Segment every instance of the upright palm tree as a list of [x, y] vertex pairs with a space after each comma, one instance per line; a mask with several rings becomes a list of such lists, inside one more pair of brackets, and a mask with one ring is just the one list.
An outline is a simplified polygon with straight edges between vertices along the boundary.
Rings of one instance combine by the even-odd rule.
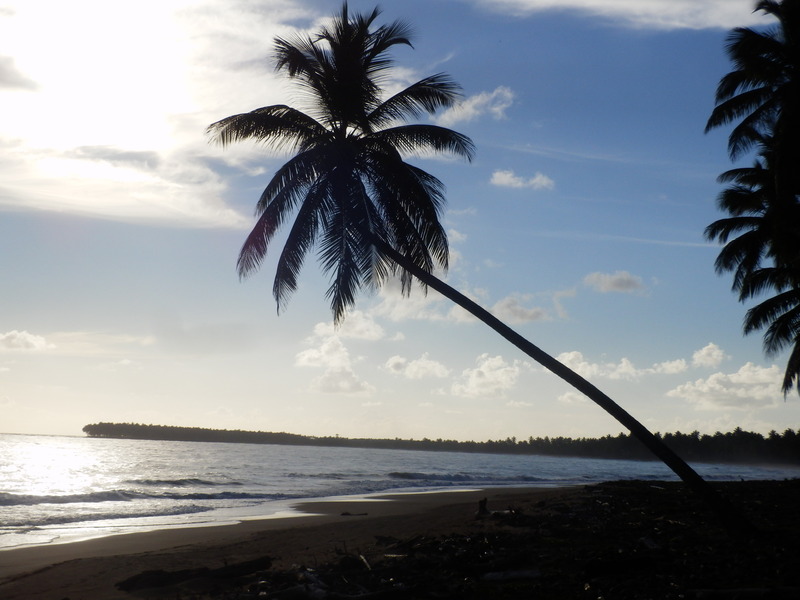
[[317, 35], [276, 40], [277, 67], [300, 85], [311, 105], [307, 113], [280, 104], [225, 118], [208, 127], [213, 140], [225, 145], [245, 138], [293, 149], [298, 153], [276, 172], [257, 203], [257, 222], [240, 252], [238, 267], [241, 277], [258, 269], [278, 228], [297, 213], [277, 265], [273, 292], [280, 310], [297, 286], [297, 277], [305, 256], [316, 246], [323, 270], [330, 274], [329, 296], [335, 322], [341, 320], [363, 286], [378, 286], [391, 274], [400, 275], [404, 294], [411, 291], [412, 277], [457, 303], [547, 368], [591, 398], [627, 428], [683, 480], [723, 512], [728, 509], [705, 481], [664, 443], [596, 387], [509, 328], [490, 313], [432, 274], [435, 268], [447, 269], [448, 245], [438, 216], [444, 201], [441, 181], [405, 161], [402, 155], [415, 151], [448, 152], [470, 160], [473, 152], [472, 142], [465, 136], [438, 126], [406, 124], [409, 119], [455, 104], [460, 90], [446, 74], [429, 76], [383, 100], [380, 83], [392, 63], [386, 52], [397, 44], [410, 45], [408, 27], [400, 22], [371, 29], [379, 12], [350, 16], [346, 3], [331, 25], [322, 27]]
[[[786, 394], [800, 378], [800, 321], [796, 313], [800, 287], [800, 98], [800, 0], [764, 0], [756, 4], [756, 9], [777, 18], [776, 25], [761, 31], [745, 28], [734, 29], [728, 38], [727, 52], [735, 69], [722, 78], [717, 88], [716, 105], [706, 125], [706, 131], [738, 120], [729, 137], [729, 155], [733, 161], [755, 146], [761, 158], [752, 169], [735, 169], [722, 175], [720, 181], [736, 183], [720, 195], [718, 206], [733, 216], [713, 222], [706, 230], [707, 238], [717, 239], [725, 244], [717, 259], [717, 271], [734, 271], [733, 287], [742, 302], [769, 290], [778, 294], [750, 309], [745, 318], [744, 333], [765, 329], [763, 345], [767, 355], [773, 355], [791, 344], [795, 344], [785, 372], [782, 388]], [[736, 239], [728, 240], [735, 233], [742, 233]]]
[[757, 3], [755, 10], [776, 17], [777, 24], [763, 31], [757, 31], [750, 28], [735, 28], [727, 39], [727, 53], [735, 68], [721, 79], [716, 92], [716, 105], [706, 125], [706, 131], [739, 120], [729, 135], [729, 153], [733, 161], [767, 137], [771, 138], [774, 155], [775, 198], [789, 207], [795, 204], [795, 197], [800, 189], [800, 130], [800, 0], [763, 0]]

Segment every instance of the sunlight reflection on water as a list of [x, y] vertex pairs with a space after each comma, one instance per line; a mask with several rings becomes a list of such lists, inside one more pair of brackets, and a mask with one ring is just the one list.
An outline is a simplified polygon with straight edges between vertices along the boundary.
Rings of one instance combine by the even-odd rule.
[[[0, 434], [0, 548], [66, 541], [143, 530], [229, 523], [288, 511], [298, 499], [404, 491], [448, 490], [500, 486], [550, 486], [587, 484], [616, 479], [675, 480], [674, 475], [660, 462], [397, 450], [122, 440]], [[713, 480], [778, 479], [800, 476], [799, 469], [726, 465], [696, 465], [700, 474]]]

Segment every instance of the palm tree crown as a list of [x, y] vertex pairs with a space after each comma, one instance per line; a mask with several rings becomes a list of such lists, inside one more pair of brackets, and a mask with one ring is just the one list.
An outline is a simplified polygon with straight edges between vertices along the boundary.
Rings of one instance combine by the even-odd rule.
[[[273, 290], [280, 311], [297, 285], [297, 278], [306, 255], [316, 246], [323, 270], [331, 276], [328, 294], [335, 321], [341, 320], [363, 286], [378, 286], [396, 267], [374, 242], [383, 241], [427, 272], [448, 267], [448, 242], [439, 218], [444, 202], [443, 185], [437, 178], [405, 161], [402, 155], [414, 152], [446, 152], [471, 160], [474, 146], [468, 137], [443, 127], [405, 123], [411, 118], [452, 106], [459, 99], [459, 88], [445, 73], [427, 77], [384, 99], [381, 85], [392, 62], [386, 52], [396, 45], [410, 45], [410, 30], [402, 21], [370, 29], [380, 12], [351, 16], [345, 3], [339, 15], [315, 35], [275, 40], [276, 68], [298, 83], [312, 104], [306, 112], [284, 105], [269, 106], [222, 119], [208, 127], [213, 139], [224, 145], [248, 138], [297, 153], [274, 174], [256, 205], [257, 222], [243, 245], [238, 262], [240, 277], [257, 270], [267, 253], [268, 246], [282, 224], [297, 213], [278, 262]], [[409, 293], [411, 274], [400, 269], [404, 292]]]

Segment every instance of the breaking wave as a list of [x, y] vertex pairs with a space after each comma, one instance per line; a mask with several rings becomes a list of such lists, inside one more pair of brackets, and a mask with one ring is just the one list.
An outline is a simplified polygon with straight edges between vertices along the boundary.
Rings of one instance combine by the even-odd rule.
[[217, 493], [194, 492], [186, 493], [175, 493], [167, 491], [150, 493], [133, 490], [110, 490], [79, 494], [51, 495], [26, 495], [0, 492], [0, 506], [32, 506], [42, 504], [68, 504], [114, 502], [129, 502], [137, 500], [149, 499], [183, 501], [200, 500], [276, 500], [288, 498], [286, 494], [272, 493], [247, 493], [226, 491]]

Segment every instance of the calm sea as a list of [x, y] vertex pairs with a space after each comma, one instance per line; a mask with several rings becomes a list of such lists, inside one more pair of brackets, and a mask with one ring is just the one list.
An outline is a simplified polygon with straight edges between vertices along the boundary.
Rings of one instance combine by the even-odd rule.
[[[392, 491], [414, 491], [501, 486], [561, 486], [622, 479], [675, 480], [671, 472], [659, 462], [584, 459], [531, 456], [212, 443], [145, 441], [0, 434], [0, 549], [31, 545], [66, 542], [124, 532], [225, 523], [286, 513], [297, 499], [370, 494]], [[712, 480], [800, 478], [800, 469], [696, 464], [699, 474]]]

